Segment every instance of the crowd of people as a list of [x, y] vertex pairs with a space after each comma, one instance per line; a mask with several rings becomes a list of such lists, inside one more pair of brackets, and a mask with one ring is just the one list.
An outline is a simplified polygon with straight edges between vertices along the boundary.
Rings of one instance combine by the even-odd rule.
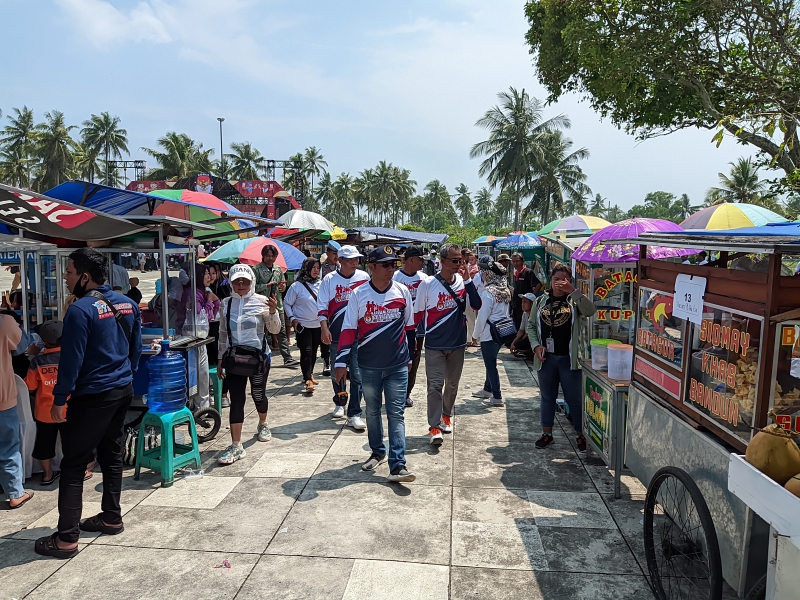
[[[288, 286], [274, 245], [265, 245], [259, 265], [203, 263], [181, 264], [167, 283], [168, 310], [164, 311], [160, 289], [144, 310], [158, 321], [211, 341], [198, 350], [198, 390], [190, 401], [196, 409], [210, 405], [209, 365], [214, 365], [223, 386], [223, 406], [229, 407], [230, 444], [217, 459], [223, 466], [246, 458], [242, 437], [248, 388], [258, 416], [257, 441], [270, 442], [267, 384], [274, 350], [287, 368], [301, 368], [303, 391], [311, 396], [320, 382], [314, 377], [318, 354], [322, 359], [322, 376], [333, 379], [332, 416], [357, 431], [366, 431], [371, 451], [361, 468], [370, 472], [388, 460], [390, 482], [413, 482], [417, 477], [406, 461], [405, 411], [414, 406], [411, 395], [423, 359], [427, 384], [426, 404], [429, 444], [440, 447], [451, 432], [467, 347], [477, 346], [485, 368], [484, 386], [472, 394], [491, 409], [505, 406], [497, 362], [502, 347], [532, 360], [540, 380], [542, 434], [535, 445], [542, 449], [553, 443], [552, 431], [559, 385], [572, 414], [581, 414], [579, 356], [584, 329], [580, 320], [594, 313], [594, 304], [572, 285], [570, 268], [556, 265], [546, 290], [520, 255], [480, 256], [447, 242], [431, 252], [414, 245], [399, 249], [389, 245], [366, 250], [330, 242], [321, 258], [309, 256]], [[103, 256], [90, 248], [71, 253], [65, 279], [73, 298], [62, 323], [52, 321], [39, 328], [36, 340], [26, 336], [16, 311], [16, 299], [6, 298], [0, 316], [0, 481], [12, 510], [33, 499], [33, 491], [24, 489], [15, 379], [20, 354], [28, 357], [23, 379], [35, 397], [34, 414], [38, 427], [33, 457], [41, 462], [43, 486], [59, 482], [59, 531], [36, 542], [37, 553], [63, 558], [75, 555], [80, 530], [117, 534], [123, 530], [120, 508], [123, 425], [133, 397], [132, 383], [142, 349], [140, 308], [136, 296], [116, 285]], [[83, 482], [96, 460], [103, 477], [102, 513], [81, 522]], [[63, 456], [59, 472], [51, 467], [57, 435], [61, 436]], [[579, 450], [586, 450], [579, 417], [573, 420]], [[293, 358], [290, 348], [292, 330], [301, 358]], [[388, 444], [384, 441], [382, 408], [388, 420]]]

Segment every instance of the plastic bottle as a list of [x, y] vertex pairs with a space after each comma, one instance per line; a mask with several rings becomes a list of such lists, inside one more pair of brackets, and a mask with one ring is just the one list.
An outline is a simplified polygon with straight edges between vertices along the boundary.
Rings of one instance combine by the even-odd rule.
[[186, 361], [180, 353], [169, 350], [169, 340], [162, 340], [160, 353], [150, 359], [147, 363], [149, 374], [149, 381], [147, 397], [147, 404], [150, 411], [157, 413], [175, 412], [186, 404], [187, 396]]

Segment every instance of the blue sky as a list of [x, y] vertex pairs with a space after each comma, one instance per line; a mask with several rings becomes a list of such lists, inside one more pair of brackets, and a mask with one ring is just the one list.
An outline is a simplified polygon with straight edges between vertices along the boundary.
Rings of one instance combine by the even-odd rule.
[[[1, 69], [0, 108], [7, 115], [13, 107], [29, 106], [40, 119], [46, 110], [61, 109], [69, 122], [78, 125], [91, 114], [106, 110], [120, 117], [128, 133], [132, 158], [146, 158], [139, 147], [155, 147], [155, 140], [167, 131], [183, 132], [219, 151], [218, 117], [224, 117], [224, 141], [251, 141], [266, 158], [282, 159], [311, 145], [321, 148], [333, 177], [344, 171], [353, 174], [384, 159], [411, 170], [420, 187], [437, 177], [451, 189], [463, 181], [474, 191], [485, 184], [478, 175], [478, 161], [469, 159], [469, 148], [486, 136], [473, 123], [497, 101], [496, 94], [513, 85], [543, 99], [524, 39], [523, 2], [507, 0], [308, 1], [236, 0], [0, 0], [0, 16], [5, 24], [0, 50], [8, 58]], [[583, 164], [591, 188], [627, 209], [655, 189], [687, 194], [699, 205], [707, 188], [717, 184], [717, 173], [746, 151], [727, 137], [720, 150], [710, 143], [711, 131], [686, 131], [641, 143], [600, 119], [585, 102], [572, 95], [547, 109], [547, 116], [565, 112], [573, 122], [569, 135], [577, 147], [588, 147], [592, 157]]]

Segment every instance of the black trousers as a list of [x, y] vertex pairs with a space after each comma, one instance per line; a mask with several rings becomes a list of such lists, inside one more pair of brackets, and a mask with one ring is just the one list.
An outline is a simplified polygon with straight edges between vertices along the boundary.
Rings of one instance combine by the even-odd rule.
[[69, 401], [65, 423], [61, 424], [63, 458], [61, 462], [61, 473], [58, 503], [59, 512], [58, 533], [61, 540], [68, 543], [77, 542], [80, 534], [79, 525], [81, 519], [83, 486], [86, 467], [93, 459], [93, 450], [97, 448], [97, 460], [102, 470], [103, 486], [101, 519], [108, 524], [117, 524], [122, 522], [120, 503], [123, 470], [122, 453], [123, 431], [126, 413], [133, 397], [133, 385], [129, 385], [106, 392], [72, 397]]
[[416, 349], [413, 356], [411, 369], [408, 375], [407, 394], [407, 398], [409, 398], [415, 384], [418, 369], [422, 353], [424, 342], [424, 337], [416, 337]]
[[[330, 363], [330, 344], [325, 344], [320, 342], [320, 353], [322, 358], [326, 365]], [[320, 332], [321, 334], [321, 329]]]
[[296, 335], [297, 344], [300, 350], [300, 356], [301, 369], [304, 381], [311, 380], [316, 359], [318, 349], [321, 343], [321, 328], [317, 327], [315, 328], [302, 328]]

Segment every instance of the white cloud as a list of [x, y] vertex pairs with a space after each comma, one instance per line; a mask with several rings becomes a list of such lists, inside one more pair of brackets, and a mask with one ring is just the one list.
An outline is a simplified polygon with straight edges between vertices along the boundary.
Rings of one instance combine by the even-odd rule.
[[112, 45], [118, 45], [129, 42], [139, 42], [146, 41], [158, 43], [167, 43], [172, 39], [163, 22], [156, 14], [150, 4], [141, 2], [125, 14], [104, 0], [56, 0], [56, 4], [60, 6], [85, 41], [100, 48]]

